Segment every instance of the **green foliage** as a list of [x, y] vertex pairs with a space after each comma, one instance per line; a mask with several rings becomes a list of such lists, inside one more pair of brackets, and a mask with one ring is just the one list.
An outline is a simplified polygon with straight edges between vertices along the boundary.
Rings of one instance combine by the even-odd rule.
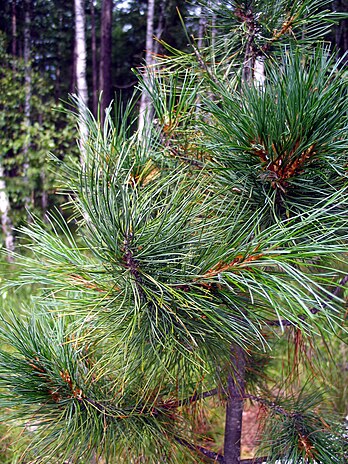
[[[265, 85], [254, 84], [245, 58], [254, 59], [269, 51], [291, 31], [302, 39], [304, 23], [309, 24], [307, 40], [315, 40], [326, 30], [317, 19], [333, 19], [318, 9], [314, 1], [280, 2], [287, 10], [278, 10], [250, 49], [244, 39], [253, 20], [267, 21], [256, 11], [266, 3], [232, 2], [222, 9], [241, 33], [236, 39], [227, 37], [224, 54], [221, 49], [199, 50], [195, 46], [192, 54], [177, 53], [167, 69], [164, 60], [152, 69], [144, 83], [153, 100], [155, 116], [142, 134], [134, 133], [134, 101], [114, 114], [109, 110], [102, 128], [86, 108], [78, 116], [88, 129], [83, 166], [67, 164], [57, 157], [78, 229], [76, 237], [62, 217], [51, 215], [49, 227], [37, 220], [21, 230], [30, 240], [28, 254], [17, 257], [22, 273], [6, 287], [36, 286], [42, 288], [26, 321], [11, 315], [1, 321], [0, 404], [9, 420], [30, 425], [28, 452], [34, 454], [33, 462], [87, 461], [94, 454], [111, 464], [115, 460], [170, 463], [195, 462], [208, 451], [200, 448], [194, 413], [204, 407], [203, 398], [217, 393], [226, 402], [226, 380], [238, 380], [240, 359], [230, 358], [231, 346], [246, 359], [246, 392], [239, 400], [254, 400], [266, 410], [263, 448], [267, 462], [342, 463], [346, 460], [346, 441], [335, 420], [322, 419], [315, 380], [305, 388], [294, 384], [307, 378], [298, 352], [301, 336], [313, 341], [341, 336], [346, 313], [341, 293], [347, 280], [344, 262], [348, 251], [347, 228], [347, 121], [346, 80], [323, 46], [303, 53], [298, 46], [278, 47], [275, 59], [267, 61]], [[288, 373], [269, 358], [279, 353], [276, 340], [294, 332], [295, 352], [288, 360]], [[283, 344], [292, 345], [291, 336]], [[214, 452], [212, 460], [222, 460]]]
[[325, 49], [317, 49], [312, 55], [308, 53], [305, 58], [301, 52], [289, 50], [284, 55], [281, 64], [270, 63], [266, 70], [267, 81], [262, 91], [255, 85], [243, 85], [240, 91], [230, 92], [221, 85], [216, 88], [219, 98], [216, 102], [207, 101], [207, 106], [213, 117], [211, 126], [202, 130], [208, 133], [220, 180], [243, 192], [260, 205], [267, 203], [270, 209], [265, 216], [287, 217], [300, 211], [305, 211], [346, 185], [347, 164], [346, 137], [347, 129], [346, 80], [340, 71], [334, 57], [328, 57]]
[[[52, 88], [47, 85], [47, 81], [35, 71], [31, 72], [32, 86], [30, 124], [26, 124], [24, 114], [25, 89], [24, 84], [24, 63], [19, 60], [13, 60], [11, 69], [9, 55], [3, 55], [0, 60], [0, 86], [7, 90], [0, 95], [0, 128], [3, 135], [0, 141], [0, 147], [2, 155], [2, 163], [4, 167], [6, 176], [6, 183], [12, 209], [12, 221], [16, 227], [25, 221], [27, 215], [24, 209], [25, 198], [31, 198], [31, 213], [43, 214], [42, 207], [42, 197], [47, 195], [49, 203], [56, 202], [56, 175], [48, 162], [48, 153], [54, 149], [56, 156], [62, 159], [69, 153], [72, 157], [77, 156], [77, 148], [74, 138], [74, 122], [66, 117], [62, 111], [62, 104], [56, 104], [52, 98]], [[24, 166], [27, 161], [30, 167], [26, 173]], [[28, 154], [24, 151], [28, 145]]]
[[277, 404], [268, 404], [270, 412], [267, 418], [263, 432], [265, 436], [265, 447], [262, 451], [268, 456], [267, 462], [271, 463], [282, 462], [303, 462], [342, 463], [347, 451], [347, 444], [344, 438], [344, 430], [338, 423], [331, 423], [327, 411], [323, 418], [314, 411], [321, 403], [323, 398], [321, 394], [317, 392], [309, 395], [302, 391], [295, 399], [277, 398]]

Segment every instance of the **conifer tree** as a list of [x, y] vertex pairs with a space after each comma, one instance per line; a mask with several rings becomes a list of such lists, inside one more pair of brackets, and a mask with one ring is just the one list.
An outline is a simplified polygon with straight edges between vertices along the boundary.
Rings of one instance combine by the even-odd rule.
[[[317, 349], [339, 335], [344, 338], [347, 238], [347, 116], [346, 75], [321, 38], [339, 16], [326, 10], [327, 0], [235, 1], [206, 3], [204, 15], [214, 17], [214, 37], [198, 50], [197, 39], [189, 35], [191, 54], [167, 47], [170, 54], [151, 66], [143, 83], [152, 98], [155, 118], [147, 123], [145, 138], [135, 133], [134, 100], [125, 109], [107, 113], [103, 129], [87, 109], [81, 113], [89, 130], [84, 168], [60, 166], [64, 188], [71, 194], [75, 220], [79, 221], [77, 235], [73, 234], [60, 216], [50, 218], [53, 232], [36, 221], [23, 230], [30, 239], [30, 254], [18, 258], [22, 271], [20, 277], [7, 285], [38, 285], [42, 290], [25, 319], [9, 314], [1, 324], [3, 346], [0, 355], [0, 398], [3, 414], [25, 429], [30, 441], [22, 456], [22, 462], [55, 463], [87, 463], [92, 456], [98, 456], [101, 463], [168, 463], [219, 462], [230, 464], [242, 462], [343, 464], [348, 457], [342, 417], [320, 407], [323, 395], [318, 386]], [[196, 417], [210, 405], [206, 400], [216, 395], [226, 407], [224, 452], [208, 448], [195, 426]], [[242, 411], [246, 400], [261, 405], [264, 413], [258, 456], [252, 461], [241, 458]], [[273, 362], [281, 343], [295, 349], [283, 368]], [[315, 373], [312, 380], [305, 376], [305, 365], [310, 363]], [[312, 350], [307, 360], [301, 350], [307, 342]]]

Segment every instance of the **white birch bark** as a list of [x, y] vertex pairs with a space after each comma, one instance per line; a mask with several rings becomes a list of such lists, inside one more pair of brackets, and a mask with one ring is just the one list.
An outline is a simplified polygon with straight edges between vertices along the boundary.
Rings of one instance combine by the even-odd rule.
[[[154, 33], [154, 22], [155, 4], [155, 0], [148, 0], [147, 20], [146, 39], [146, 57], [145, 55], [146, 66], [151, 66], [154, 61], [153, 55], [154, 47], [154, 41], [153, 37]], [[144, 89], [142, 93], [140, 102], [139, 113], [138, 129], [140, 139], [144, 134], [144, 130], [146, 123], [150, 121], [151, 117], [151, 100], [148, 92]], [[144, 76], [144, 80], [146, 81], [146, 76]]]
[[254, 69], [254, 81], [256, 85], [260, 88], [260, 90], [264, 89], [265, 83], [265, 71], [264, 58], [259, 56], [255, 58]]
[[84, 165], [86, 158], [86, 143], [88, 135], [88, 131], [86, 121], [86, 116], [88, 101], [88, 92], [86, 74], [86, 62], [87, 58], [86, 49], [85, 24], [86, 24], [85, 15], [85, 4], [84, 0], [75, 0], [74, 4], [75, 8], [75, 43], [76, 55], [75, 59], [77, 90], [77, 94], [79, 101], [79, 121], [80, 141], [79, 145], [80, 149], [80, 156], [81, 164]]
[[12, 222], [9, 215], [10, 209], [10, 204], [6, 189], [6, 184], [4, 176], [4, 170], [2, 165], [0, 162], [0, 204], [1, 224], [4, 240], [5, 247], [8, 253], [7, 258], [9, 262], [13, 262], [14, 243], [14, 239], [12, 227]]

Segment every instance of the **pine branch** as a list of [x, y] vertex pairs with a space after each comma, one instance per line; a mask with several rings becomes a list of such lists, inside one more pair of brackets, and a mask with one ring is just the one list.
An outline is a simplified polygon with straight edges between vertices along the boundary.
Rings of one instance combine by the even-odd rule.
[[182, 400], [170, 401], [167, 402], [162, 405], [159, 405], [163, 408], [168, 409], [175, 409], [180, 407], [189, 405], [199, 400], [214, 396], [219, 393], [217, 392], [220, 391], [216, 388], [202, 393], [196, 393], [193, 395], [189, 397]]
[[[208, 449], [198, 445], [194, 445], [186, 440], [176, 437], [175, 440], [180, 444], [193, 451], [203, 454], [206, 458], [218, 463], [224, 463], [224, 456], [221, 454]], [[240, 461], [240, 464], [261, 464], [266, 462], [267, 457], [257, 457], [250, 459], [245, 459]]]
[[199, 52], [199, 51], [195, 46], [193, 42], [192, 44], [191, 44], [198, 62], [199, 66], [205, 71], [215, 84], [219, 84], [219, 80], [216, 77], [211, 71]]
[[250, 394], [245, 394], [242, 399], [249, 399], [257, 402], [265, 406], [279, 414], [284, 416], [289, 417], [293, 416], [295, 414], [289, 412], [274, 402], [258, 396]]
[[[348, 281], [348, 274], [342, 278], [339, 283], [331, 294], [326, 301], [326, 302], [321, 308], [315, 307], [310, 308], [310, 313], [314, 315], [320, 312], [321, 310], [326, 308], [330, 302], [331, 301], [338, 295], [342, 288]], [[278, 320], [268, 321], [265, 325], [271, 326], [275, 326], [286, 327], [293, 326], [293, 322], [283, 319], [282, 320]], [[307, 319], [307, 315], [302, 315], [298, 317], [303, 321]]]
[[194, 445], [185, 440], [175, 436], [175, 440], [180, 444], [193, 451], [198, 452], [202, 454], [207, 458], [219, 463], [224, 463], [224, 460], [223, 455], [220, 454], [198, 445]]

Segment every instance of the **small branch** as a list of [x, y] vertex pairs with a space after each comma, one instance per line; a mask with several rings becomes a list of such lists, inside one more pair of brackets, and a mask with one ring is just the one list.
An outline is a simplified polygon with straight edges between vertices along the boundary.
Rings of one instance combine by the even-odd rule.
[[202, 57], [198, 50], [192, 42], [192, 47], [196, 56], [199, 66], [205, 71], [215, 84], [219, 84], [219, 82], [215, 75], [213, 74]]
[[[220, 454], [208, 449], [198, 445], [194, 445], [187, 441], [178, 437], [175, 437], [175, 440], [180, 444], [193, 451], [203, 454], [206, 458], [211, 460], [217, 463], [225, 464], [224, 456]], [[240, 464], [261, 464], [267, 461], [267, 457], [256, 457], [251, 459], [246, 459], [240, 460]]]
[[257, 396], [249, 394], [245, 394], [242, 399], [249, 399], [258, 402], [263, 405], [271, 409], [277, 413], [286, 417], [289, 417], [293, 415], [293, 413], [291, 413], [286, 410], [277, 404], [276, 403], [264, 398]]
[[279, 31], [275, 30], [272, 37], [269, 41], [269, 42], [264, 45], [261, 49], [263, 53], [267, 53], [269, 50], [272, 44], [278, 40], [286, 33], [290, 30], [291, 32], [291, 28], [293, 23], [296, 18], [295, 16], [292, 16], [283, 22], [282, 27]]
[[240, 20], [245, 23], [246, 27], [246, 31], [247, 37], [245, 46], [245, 50], [242, 74], [243, 81], [247, 82], [251, 81], [253, 77], [253, 73], [256, 56], [254, 44], [255, 37], [256, 31], [256, 24], [254, 16], [252, 10], [244, 11], [238, 7], [235, 11], [235, 16]]
[[193, 451], [194, 451], [198, 452], [202, 454], [207, 458], [212, 460], [215, 462], [220, 463], [224, 463], [224, 459], [223, 455], [220, 454], [198, 445], [194, 445], [187, 441], [178, 437], [175, 437], [175, 440], [180, 444]]
[[245, 459], [240, 461], [240, 464], [262, 464], [267, 462], [267, 456], [263, 457], [257, 457], [250, 459]]
[[202, 399], [203, 399], [214, 396], [219, 393], [217, 388], [201, 393], [196, 393], [193, 395], [189, 397], [182, 400], [179, 400], [169, 401], [161, 405], [158, 405], [157, 408], [174, 409], [184, 406], [190, 405], [191, 404]]
[[[348, 283], [348, 274], [342, 278], [339, 283], [328, 298], [324, 304], [321, 308], [316, 307], [312, 307], [309, 311], [310, 311], [310, 313], [314, 315], [318, 313], [323, 309], [324, 309], [329, 305], [330, 301], [334, 299], [339, 293], [342, 289], [343, 286], [347, 283]], [[292, 326], [295, 324], [294, 323], [288, 320], [282, 320], [278, 320], [268, 321], [267, 320], [266, 325], [271, 326], [279, 326], [287, 327]], [[303, 321], [307, 319], [307, 315], [301, 315], [303, 316], [299, 316], [299, 319]]]

